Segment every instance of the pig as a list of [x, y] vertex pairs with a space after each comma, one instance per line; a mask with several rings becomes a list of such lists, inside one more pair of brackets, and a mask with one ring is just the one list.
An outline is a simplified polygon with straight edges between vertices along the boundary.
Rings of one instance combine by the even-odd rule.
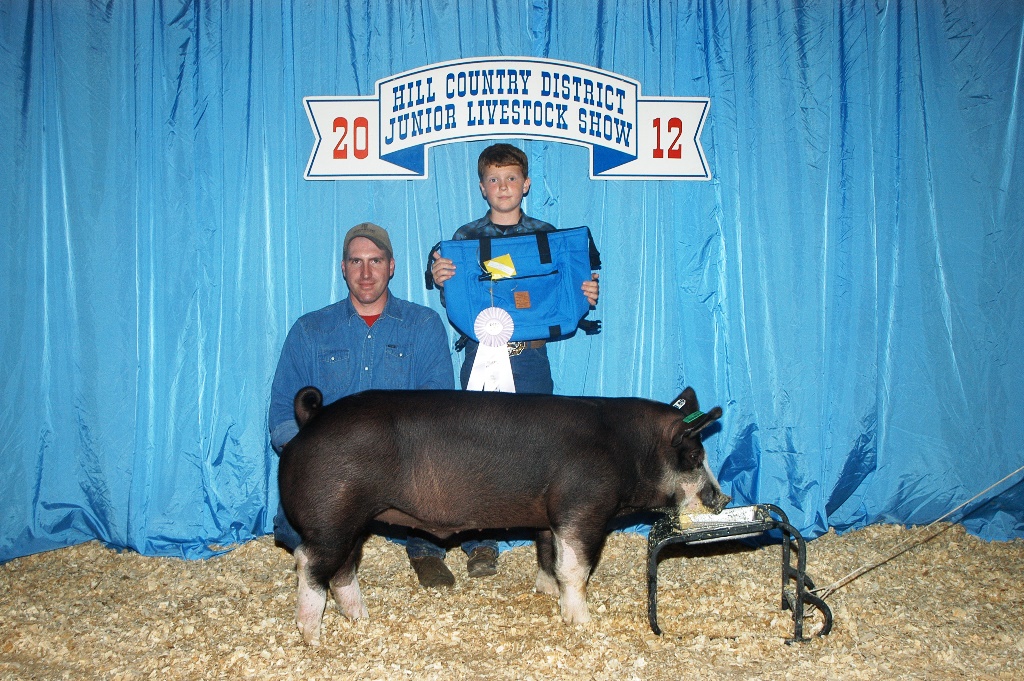
[[693, 388], [686, 388], [671, 405], [639, 398], [611, 398], [458, 391], [368, 391], [347, 396], [325, 407], [318, 389], [305, 387], [295, 395], [295, 412], [300, 431], [281, 452], [278, 484], [285, 513], [303, 540], [295, 552], [298, 583], [296, 623], [306, 644], [317, 646], [328, 588], [345, 616], [353, 620], [369, 616], [355, 575], [370, 522], [375, 520], [424, 530], [442, 539], [460, 531], [493, 528], [536, 528], [537, 591], [557, 597], [563, 621], [574, 625], [590, 621], [585, 589], [605, 539], [609, 521], [621, 514], [669, 506], [688, 512], [704, 508], [719, 513], [729, 501], [707, 464], [700, 433], [723, 414], [720, 406], [701, 413]]

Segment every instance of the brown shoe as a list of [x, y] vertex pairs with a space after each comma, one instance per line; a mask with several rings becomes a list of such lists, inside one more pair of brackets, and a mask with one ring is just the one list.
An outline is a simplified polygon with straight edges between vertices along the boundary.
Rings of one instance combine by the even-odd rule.
[[455, 578], [442, 559], [435, 556], [425, 556], [410, 559], [410, 563], [417, 575], [420, 584], [426, 588], [449, 588], [455, 584]]
[[487, 546], [477, 546], [470, 554], [467, 561], [467, 568], [468, 576], [473, 577], [482, 577], [495, 575], [497, 571], [497, 560], [498, 554], [496, 550]]

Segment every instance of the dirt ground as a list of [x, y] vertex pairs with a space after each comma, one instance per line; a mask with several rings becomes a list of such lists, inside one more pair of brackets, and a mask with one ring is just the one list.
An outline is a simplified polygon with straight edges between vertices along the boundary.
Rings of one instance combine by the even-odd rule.
[[[831, 635], [787, 646], [793, 622], [779, 606], [779, 547], [721, 544], [664, 558], [659, 571], [659, 621], [665, 635], [654, 636], [646, 620], [646, 538], [632, 533], [612, 533], [589, 586], [591, 625], [566, 627], [560, 619], [555, 599], [533, 592], [536, 569], [532, 545], [501, 553], [497, 577], [467, 579], [462, 551], [450, 551], [447, 561], [458, 579], [454, 589], [439, 592], [420, 588], [401, 547], [375, 536], [367, 542], [359, 575], [370, 618], [350, 623], [329, 603], [320, 648], [305, 648], [293, 622], [296, 582], [292, 557], [265, 537], [203, 562], [113, 552], [95, 542], [15, 560], [0, 566], [0, 678], [9, 679], [564, 679], [1024, 679], [1024, 541], [985, 543], [954, 525], [837, 590], [827, 598], [835, 619]], [[831, 533], [808, 543], [808, 572], [821, 588], [861, 567], [889, 556], [894, 547], [916, 543], [937, 529], [874, 526], [840, 536]], [[816, 613], [804, 621], [808, 634], [819, 630], [822, 618]]]

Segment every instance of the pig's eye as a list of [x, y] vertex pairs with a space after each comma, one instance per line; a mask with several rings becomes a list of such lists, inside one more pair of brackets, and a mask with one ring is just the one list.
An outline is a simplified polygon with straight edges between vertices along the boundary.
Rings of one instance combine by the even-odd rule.
[[680, 451], [680, 458], [682, 466], [687, 469], [698, 468], [703, 464], [704, 458], [704, 451], [702, 447], [695, 448], [687, 447]]

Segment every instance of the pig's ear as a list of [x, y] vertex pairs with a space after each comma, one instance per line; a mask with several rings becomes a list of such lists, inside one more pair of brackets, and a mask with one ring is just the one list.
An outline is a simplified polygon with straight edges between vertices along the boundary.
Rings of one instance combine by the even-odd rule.
[[684, 416], [695, 411], [699, 411], [699, 406], [695, 392], [692, 387], [686, 387], [670, 404], [675, 408], [680, 410]]
[[684, 427], [681, 434], [685, 437], [694, 437], [701, 431], [720, 417], [723, 413], [721, 408], [717, 406], [706, 413], [696, 410], [683, 418]]
[[676, 419], [671, 426], [671, 435], [670, 439], [671, 445], [675, 450], [679, 450], [682, 446], [687, 436], [688, 429], [682, 420]]

